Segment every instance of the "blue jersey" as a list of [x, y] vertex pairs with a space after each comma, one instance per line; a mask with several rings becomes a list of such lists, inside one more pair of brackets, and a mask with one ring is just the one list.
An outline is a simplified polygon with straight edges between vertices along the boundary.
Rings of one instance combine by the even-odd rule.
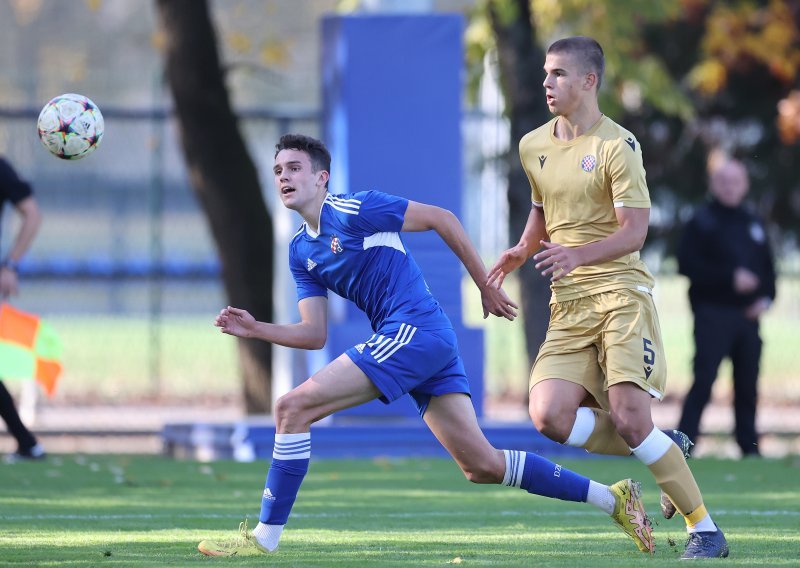
[[453, 326], [430, 291], [418, 266], [411, 256], [400, 235], [408, 200], [376, 191], [367, 191], [351, 194], [326, 196], [321, 208], [317, 235], [305, 222], [291, 241], [289, 255], [290, 268], [297, 287], [298, 300], [314, 296], [327, 296], [328, 289], [355, 303], [369, 318], [374, 332], [392, 324], [409, 323], [420, 329], [447, 329]]

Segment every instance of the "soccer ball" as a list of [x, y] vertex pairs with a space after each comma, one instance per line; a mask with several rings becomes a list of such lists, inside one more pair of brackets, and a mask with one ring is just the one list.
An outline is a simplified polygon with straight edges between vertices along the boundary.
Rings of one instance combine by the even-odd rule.
[[104, 134], [104, 119], [98, 107], [88, 98], [82, 95], [68, 93], [55, 97], [46, 104], [40, 113], [37, 123], [39, 137], [43, 145], [52, 153], [61, 159], [74, 160], [81, 159], [94, 151], [99, 144]]

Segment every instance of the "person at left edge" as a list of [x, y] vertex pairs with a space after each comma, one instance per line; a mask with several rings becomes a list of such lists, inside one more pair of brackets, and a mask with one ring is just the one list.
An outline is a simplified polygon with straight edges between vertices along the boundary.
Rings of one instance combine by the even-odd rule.
[[[0, 264], [0, 302], [7, 302], [9, 297], [17, 294], [19, 286], [18, 273], [18, 264], [33, 242], [41, 223], [41, 216], [38, 205], [30, 185], [21, 179], [10, 163], [0, 156], [0, 218], [7, 200], [12, 204], [21, 221], [15, 238], [9, 251]], [[45, 451], [22, 421], [16, 408], [13, 398], [0, 379], [0, 415], [17, 444], [17, 450], [9, 456], [10, 460], [44, 458]]]
[[469, 396], [469, 386], [451, 323], [430, 291], [399, 232], [435, 230], [460, 259], [481, 292], [484, 313], [514, 320], [517, 307], [500, 288], [488, 287], [486, 269], [456, 216], [447, 210], [374, 191], [335, 196], [327, 192], [331, 157], [323, 142], [303, 135], [284, 135], [277, 144], [274, 165], [275, 182], [284, 206], [298, 212], [305, 221], [290, 243], [289, 264], [297, 288], [300, 323], [286, 325], [258, 322], [247, 311], [227, 306], [214, 321], [224, 333], [304, 349], [321, 349], [327, 338], [327, 290], [352, 301], [369, 316], [374, 333], [279, 399], [274, 410], [277, 431], [272, 462], [265, 484], [259, 522], [251, 534], [244, 525], [239, 536], [226, 543], [202, 541], [197, 548], [209, 556], [237, 556], [275, 551], [310, 462], [310, 425], [334, 412], [378, 399], [388, 404], [408, 392], [426, 423], [473, 483], [508, 485], [539, 495], [570, 501], [590, 503], [605, 511], [643, 550], [653, 550], [652, 534], [640, 497], [640, 484], [627, 478], [609, 487], [583, 477], [535, 454], [492, 447], [481, 432]]

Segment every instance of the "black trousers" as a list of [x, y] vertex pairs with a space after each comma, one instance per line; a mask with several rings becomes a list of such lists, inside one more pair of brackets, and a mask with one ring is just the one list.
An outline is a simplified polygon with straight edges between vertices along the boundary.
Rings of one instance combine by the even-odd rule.
[[693, 439], [697, 438], [702, 413], [710, 398], [713, 384], [717, 377], [719, 366], [724, 358], [730, 357], [733, 368], [734, 406], [736, 430], [736, 440], [744, 455], [758, 454], [758, 436], [756, 430], [757, 384], [762, 346], [758, 321], [747, 319], [742, 308], [700, 303], [693, 305], [695, 352], [693, 367], [694, 382], [685, 399], [679, 429]]
[[21, 421], [12, 397], [4, 385], [0, 380], [0, 415], [6, 424], [9, 432], [17, 441], [19, 451], [27, 451], [36, 444], [36, 439]]

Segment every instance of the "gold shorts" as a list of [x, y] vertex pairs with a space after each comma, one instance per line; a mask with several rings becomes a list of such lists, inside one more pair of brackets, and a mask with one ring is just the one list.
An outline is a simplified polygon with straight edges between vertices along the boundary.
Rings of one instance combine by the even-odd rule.
[[551, 304], [551, 315], [548, 330], [531, 372], [529, 388], [545, 379], [562, 379], [582, 385], [603, 409], [608, 409], [608, 386], [623, 382], [633, 382], [659, 400], [663, 397], [666, 383], [666, 364], [657, 313], [651, 295], [637, 289], [620, 289], [562, 302]]

